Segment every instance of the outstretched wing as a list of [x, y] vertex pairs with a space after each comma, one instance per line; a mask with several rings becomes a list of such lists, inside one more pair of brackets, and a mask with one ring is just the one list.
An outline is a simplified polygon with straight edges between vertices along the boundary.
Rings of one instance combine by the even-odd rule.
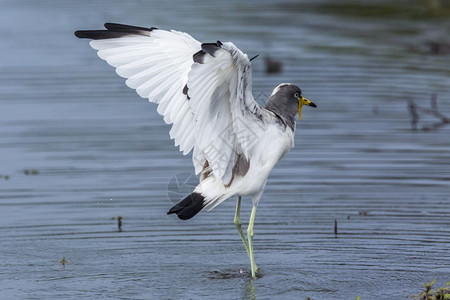
[[78, 31], [74, 34], [78, 37], [94, 39], [89, 43], [98, 53], [99, 57], [105, 60], [116, 69], [117, 74], [126, 79], [127, 86], [136, 90], [140, 96], [158, 104], [158, 111], [164, 118], [165, 123], [172, 124], [170, 135], [184, 155], [194, 149], [192, 160], [197, 174], [202, 171], [211, 172], [226, 184], [230, 183], [236, 165], [241, 161], [247, 161], [249, 152], [263, 130], [263, 117], [265, 109], [261, 107], [255, 102], [251, 92], [251, 68], [249, 58], [231, 43], [220, 43], [202, 44], [186, 33], [125, 25], [106, 23], [106, 30], [96, 30]]
[[226, 185], [232, 180], [233, 170], [240, 160], [244, 160], [248, 162], [249, 152], [263, 131], [263, 116], [265, 109], [259, 106], [255, 101], [252, 94], [251, 75], [251, 67], [249, 58], [230, 42], [222, 44], [218, 42], [214, 43], [202, 44], [202, 50], [194, 55], [194, 64], [189, 72], [187, 86], [190, 106], [197, 120], [196, 145], [194, 149], [193, 160], [197, 172], [202, 169], [202, 164], [206, 160], [217, 178], [221, 178]]
[[105, 24], [106, 30], [96, 30], [78, 31], [74, 34], [80, 38], [89, 38], [94, 40], [90, 42], [91, 47], [98, 50], [98, 56], [106, 61], [115, 68], [118, 75], [127, 79], [126, 84], [131, 88], [135, 89], [140, 96], [158, 104], [158, 113], [164, 116], [164, 121], [169, 124], [176, 124], [185, 128], [177, 136], [171, 135], [175, 140], [175, 144], [180, 146], [180, 150], [185, 154], [189, 153], [195, 145], [195, 117], [190, 113], [190, 109], [182, 90], [187, 81], [187, 77], [192, 65], [192, 55], [200, 49], [201, 44], [189, 35], [181, 32], [158, 30], [154, 27], [147, 28], [107, 23]]

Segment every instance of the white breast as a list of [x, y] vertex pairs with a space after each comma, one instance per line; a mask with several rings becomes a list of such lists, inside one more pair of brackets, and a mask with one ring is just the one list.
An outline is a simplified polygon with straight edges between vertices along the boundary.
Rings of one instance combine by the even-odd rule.
[[293, 147], [294, 141], [294, 132], [289, 127], [285, 128], [281, 128], [278, 124], [273, 124], [268, 127], [263, 136], [262, 135], [253, 149], [250, 156], [250, 166], [249, 170], [239, 183], [239, 195], [247, 195], [254, 196], [259, 194], [265, 186], [267, 179], [271, 171], [278, 161]]
[[196, 187], [195, 191], [205, 196], [205, 199], [208, 204], [207, 208], [212, 209], [228, 198], [236, 195], [247, 196], [252, 196], [254, 204], [257, 204], [266, 184], [269, 174], [277, 162], [293, 147], [294, 140], [294, 132], [288, 127], [281, 126], [277, 123], [274, 124], [268, 125], [263, 135], [258, 138], [249, 152], [250, 161], [250, 165], [247, 173], [243, 176], [236, 175], [232, 181], [231, 186], [225, 186], [222, 181], [213, 176], [209, 176]]

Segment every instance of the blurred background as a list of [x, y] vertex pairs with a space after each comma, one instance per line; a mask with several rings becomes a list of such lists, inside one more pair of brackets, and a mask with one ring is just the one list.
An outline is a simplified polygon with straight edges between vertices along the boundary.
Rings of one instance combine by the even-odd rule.
[[[374, 0], [266, 1], [136, 1], [96, 0], [60, 1], [1, 0], [0, 21], [0, 206], [0, 299], [88, 298], [163, 299], [302, 299], [308, 297], [319, 299], [380, 299], [395, 295], [402, 299], [421, 291], [421, 284], [435, 278], [443, 285], [450, 277], [450, 2], [445, 0], [401, 1]], [[296, 147], [274, 168], [258, 209], [255, 226], [255, 258], [264, 275], [255, 281], [249, 279], [249, 262], [233, 223], [235, 199], [228, 200], [216, 209], [186, 222], [165, 214], [179, 192], [181, 198], [193, 172], [190, 156], [183, 157], [168, 136], [169, 128], [156, 112], [156, 106], [136, 96], [103, 60], [99, 59], [86, 41], [74, 38], [75, 29], [100, 29], [107, 22], [185, 31], [202, 42], [231, 41], [250, 56], [261, 55], [253, 63], [254, 95], [262, 105], [277, 84], [288, 81], [300, 85], [306, 97], [318, 104], [318, 109], [303, 109], [303, 120], [297, 124]], [[241, 217], [246, 222], [251, 206], [250, 199], [244, 199]], [[179, 178], [180, 187], [169, 185]], [[118, 228], [119, 215], [123, 226]]]

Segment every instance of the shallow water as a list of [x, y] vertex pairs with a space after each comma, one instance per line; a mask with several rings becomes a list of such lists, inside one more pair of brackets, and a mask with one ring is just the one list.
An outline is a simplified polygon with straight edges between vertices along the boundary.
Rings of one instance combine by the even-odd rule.
[[[408, 99], [428, 108], [431, 93], [437, 93], [440, 111], [450, 117], [449, 56], [427, 54], [426, 42], [448, 36], [450, 21], [443, 17], [396, 15], [362, 17], [323, 1], [244, 4], [240, 1], [202, 3], [177, 1], [177, 5], [144, 1], [46, 1], [3, 1], [0, 16], [2, 29], [0, 88], [0, 174], [10, 176], [0, 180], [0, 299], [75, 299], [86, 298], [155, 299], [301, 299], [307, 297], [318, 299], [381, 299], [393, 294], [403, 299], [420, 291], [421, 284], [436, 277], [441, 285], [450, 279], [450, 125], [431, 131], [411, 131]], [[168, 184], [176, 176], [184, 178], [193, 172], [190, 159], [181, 155], [168, 138], [169, 127], [163, 124], [153, 105], [135, 95], [94, 52], [85, 41], [74, 39], [73, 30], [99, 28], [106, 21], [184, 30], [202, 41], [231, 40], [249, 55], [270, 56], [283, 62], [283, 73], [265, 75], [263, 58], [253, 61], [254, 93], [261, 104], [279, 82], [298, 82], [306, 96], [318, 104], [318, 109], [304, 109], [302, 123], [297, 125], [296, 146], [273, 170], [258, 209], [255, 227], [255, 258], [263, 273], [261, 278], [250, 280], [248, 258], [232, 223], [235, 201], [230, 199], [214, 210], [186, 222], [165, 214], [172, 204], [168, 196]], [[250, 211], [250, 199], [244, 199], [242, 215], [244, 222]], [[422, 116], [419, 128], [436, 122], [431, 116]], [[117, 230], [117, 216], [123, 216], [122, 232]], [[335, 219], [338, 225], [337, 238], [333, 231]], [[64, 256], [69, 262], [64, 266], [59, 262]]]

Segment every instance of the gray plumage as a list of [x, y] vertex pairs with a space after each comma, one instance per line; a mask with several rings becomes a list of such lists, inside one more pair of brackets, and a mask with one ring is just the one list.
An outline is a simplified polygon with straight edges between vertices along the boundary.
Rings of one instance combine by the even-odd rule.
[[277, 87], [269, 98], [265, 106], [265, 108], [276, 114], [286, 126], [289, 126], [293, 131], [295, 128], [295, 119], [298, 112], [298, 97], [293, 96], [296, 94], [302, 96], [302, 91], [298, 86], [290, 84], [285, 84]]

